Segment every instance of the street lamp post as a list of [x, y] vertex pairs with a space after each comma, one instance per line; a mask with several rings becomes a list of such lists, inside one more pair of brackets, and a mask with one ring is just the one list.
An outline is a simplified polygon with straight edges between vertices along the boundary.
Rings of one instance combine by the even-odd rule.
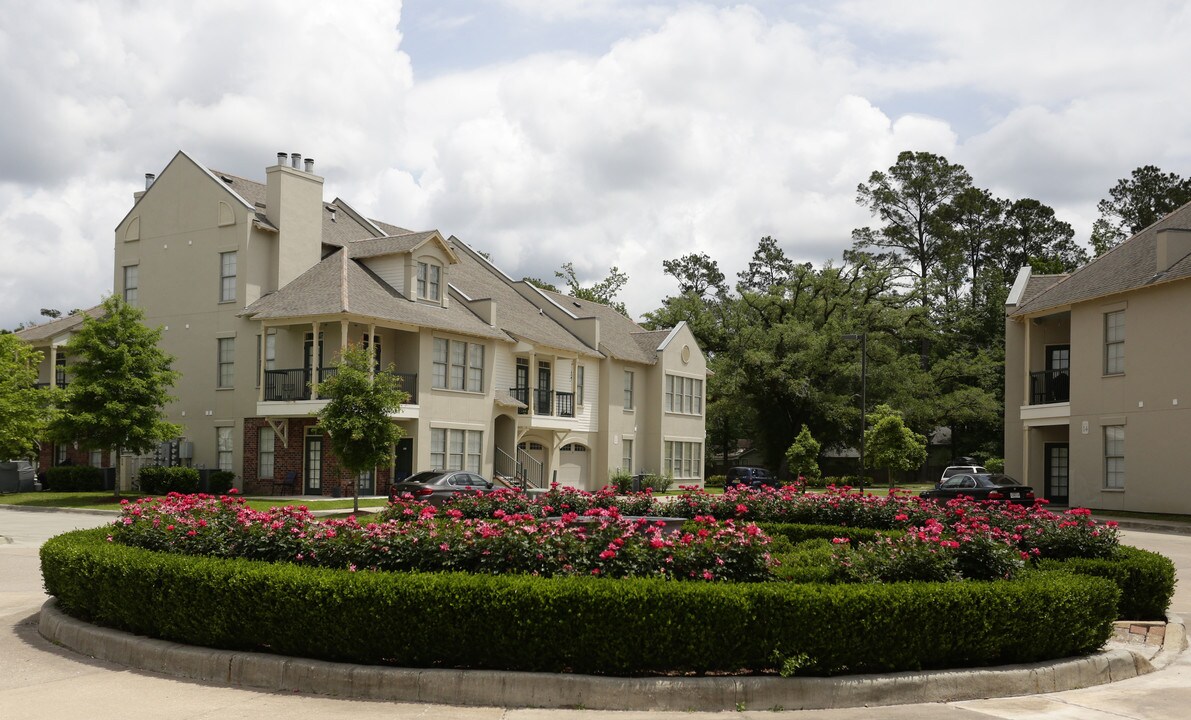
[[859, 453], [860, 457], [860, 488], [862, 495], [864, 491], [865, 453], [866, 411], [867, 354], [867, 332], [856, 334], [849, 334], [843, 335], [843, 339], [851, 341], [860, 340], [862, 361], [861, 366], [861, 427]]

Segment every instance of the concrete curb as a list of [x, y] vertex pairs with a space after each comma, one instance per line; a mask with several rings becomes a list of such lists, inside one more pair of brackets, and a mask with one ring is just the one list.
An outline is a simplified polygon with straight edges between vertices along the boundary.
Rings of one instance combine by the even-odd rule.
[[[1123, 649], [1110, 649], [1084, 658], [986, 668], [833, 677], [829, 678], [731, 677], [630, 678], [481, 670], [415, 669], [355, 665], [256, 653], [209, 649], [142, 637], [85, 623], [59, 612], [54, 598], [42, 605], [38, 632], [48, 640], [78, 653], [137, 669], [183, 678], [277, 692], [297, 692], [363, 699], [457, 705], [608, 710], [718, 711], [747, 709], [804, 710], [956, 701], [1070, 690], [1132, 678], [1155, 670], [1144, 657]], [[1179, 630], [1166, 633], [1171, 646], [1165, 665], [1186, 645], [1183, 623], [1176, 618]]]
[[1166, 628], [1161, 649], [1150, 661], [1156, 670], [1165, 668], [1184, 650], [1188, 647], [1188, 642], [1184, 620], [1179, 615], [1168, 613]]
[[81, 508], [57, 507], [30, 506], [18, 505], [2, 505], [3, 508], [19, 511], [28, 512], [53, 513], [67, 513], [106, 516], [114, 518], [118, 517], [121, 511], [119, 507], [115, 507], [111, 510], [105, 510]]

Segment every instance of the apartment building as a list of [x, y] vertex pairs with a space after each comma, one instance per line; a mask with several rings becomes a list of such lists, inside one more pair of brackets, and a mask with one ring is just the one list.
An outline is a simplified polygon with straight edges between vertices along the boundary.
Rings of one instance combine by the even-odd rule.
[[1106, 510], [1176, 513], [1191, 513], [1191, 493], [1185, 481], [1191, 459], [1191, 377], [1186, 370], [1191, 343], [1191, 207], [1186, 205], [1070, 275], [1036, 275], [1023, 267], [1007, 300], [1005, 380], [1005, 446], [1006, 472], [1027, 482], [1053, 502]]
[[[468, 469], [481, 474], [594, 489], [603, 486], [614, 469], [671, 474], [679, 483], [700, 483], [703, 473], [705, 359], [688, 327], [650, 332], [610, 308], [513, 280], [460, 240], [434, 230], [417, 232], [367, 218], [341, 199], [326, 200], [312, 160], [280, 153], [262, 183], [211, 170], [180, 151], [157, 177], [152, 175], [115, 231], [114, 292], [144, 310], [148, 325], [163, 327], [162, 343], [181, 375], [168, 418], [182, 426], [191, 464], [234, 471], [246, 492], [294, 491], [310, 494], [336, 494], [357, 483], [362, 494], [385, 492], [389, 482], [424, 469]], [[342, 472], [314, 415], [325, 403], [318, 386], [334, 372], [337, 354], [350, 343], [372, 349], [378, 371], [396, 372], [410, 398], [392, 418], [404, 431], [392, 466], [354, 479]]]

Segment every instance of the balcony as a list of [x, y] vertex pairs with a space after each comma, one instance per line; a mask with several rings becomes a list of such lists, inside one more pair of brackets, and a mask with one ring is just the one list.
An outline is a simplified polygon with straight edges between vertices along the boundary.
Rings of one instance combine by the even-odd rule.
[[1068, 369], [1059, 369], [1034, 372], [1030, 372], [1030, 405], [1065, 403], [1070, 401], [1070, 378]]
[[[263, 400], [267, 402], [311, 400], [310, 373], [307, 369], [265, 370], [265, 378]], [[400, 380], [401, 387], [410, 397], [407, 404], [417, 404], [417, 373], [390, 373]], [[337, 367], [325, 367], [319, 369], [319, 383], [324, 382], [335, 375], [337, 371]]]
[[[528, 414], [531, 407], [535, 416], [549, 416], [570, 418], [574, 417], [574, 393], [553, 391], [546, 389], [535, 389], [523, 388], [510, 388], [509, 393], [518, 401], [523, 403], [528, 407], [518, 410], [519, 414], [524, 415]], [[532, 391], [533, 403], [528, 402]]]

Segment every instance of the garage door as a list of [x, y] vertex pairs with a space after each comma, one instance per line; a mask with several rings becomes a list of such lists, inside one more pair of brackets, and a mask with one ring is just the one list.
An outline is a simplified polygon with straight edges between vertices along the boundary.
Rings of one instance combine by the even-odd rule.
[[589, 462], [590, 454], [587, 447], [578, 443], [574, 443], [563, 446], [560, 450], [560, 456], [558, 472], [558, 480], [560, 484], [578, 488], [587, 489], [590, 475]]

